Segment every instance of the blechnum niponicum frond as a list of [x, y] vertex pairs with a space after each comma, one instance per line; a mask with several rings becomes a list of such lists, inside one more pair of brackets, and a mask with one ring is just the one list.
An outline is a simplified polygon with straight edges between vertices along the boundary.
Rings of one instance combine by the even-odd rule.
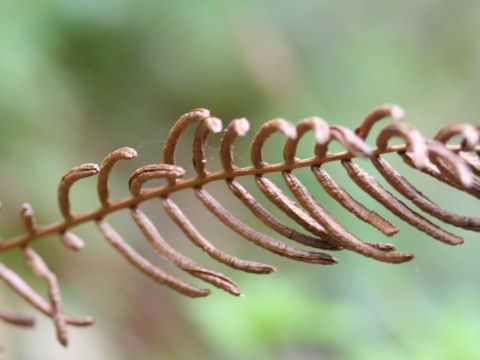
[[[104, 219], [110, 214], [127, 208], [147, 240], [160, 255], [186, 272], [236, 296], [242, 295], [239, 286], [227, 276], [199, 265], [170, 246], [147, 216], [138, 208], [141, 203], [158, 197], [166, 213], [190, 240], [216, 260], [236, 269], [259, 274], [267, 274], [276, 270], [273, 266], [241, 259], [223, 252], [202, 235], [170, 197], [172, 193], [192, 189], [198, 199], [219, 221], [244, 238], [274, 253], [294, 260], [323, 265], [338, 264], [337, 260], [327, 253], [301, 249], [261, 233], [242, 222], [224, 208], [203, 186], [213, 181], [224, 181], [233, 194], [265, 225], [286, 238], [312, 248], [332, 251], [349, 250], [383, 262], [400, 263], [412, 260], [415, 256], [409, 252], [397, 252], [393, 244], [365, 242], [347, 230], [320, 204], [293, 173], [296, 168], [310, 167], [322, 188], [343, 207], [388, 236], [396, 235], [398, 227], [377, 213], [370, 210], [356, 200], [328, 174], [321, 164], [339, 160], [351, 179], [364, 191], [398, 217], [434, 238], [449, 245], [460, 245], [464, 239], [444, 230], [416, 212], [386, 189], [351, 159], [359, 157], [369, 158], [381, 175], [393, 188], [423, 211], [443, 222], [472, 231], [480, 231], [480, 218], [459, 215], [440, 208], [418, 190], [380, 155], [395, 152], [411, 167], [480, 199], [480, 166], [479, 129], [465, 123], [455, 123], [440, 129], [433, 140], [427, 140], [415, 129], [402, 122], [395, 122], [382, 129], [376, 140], [376, 149], [369, 148], [365, 140], [374, 123], [387, 116], [399, 121], [404, 115], [403, 109], [394, 105], [384, 105], [373, 109], [354, 132], [342, 126], [330, 126], [319, 117], [310, 117], [294, 125], [283, 119], [270, 120], [260, 128], [251, 145], [251, 166], [240, 168], [233, 163], [233, 147], [237, 138], [248, 133], [250, 123], [244, 118], [233, 120], [224, 131], [220, 144], [220, 160], [224, 170], [212, 173], [206, 170], [205, 148], [209, 135], [222, 131], [222, 122], [204, 109], [197, 109], [182, 116], [171, 129], [163, 150], [163, 163], [144, 166], [134, 172], [129, 180], [130, 196], [120, 200], [109, 199], [108, 179], [116, 161], [133, 159], [138, 155], [134, 149], [123, 147], [109, 154], [100, 165], [84, 164], [68, 171], [61, 180], [58, 189], [58, 204], [64, 220], [48, 225], [36, 225], [31, 205], [24, 204], [21, 213], [26, 233], [0, 241], [0, 253], [19, 247], [32, 271], [44, 280], [48, 289], [48, 298], [41, 296], [13, 271], [0, 262], [0, 278], [34, 307], [53, 319], [59, 341], [64, 345], [68, 344], [67, 325], [86, 326], [94, 323], [91, 317], [74, 317], [64, 313], [57, 277], [31, 246], [34, 241], [49, 234], [57, 234], [62, 244], [75, 251], [82, 249], [84, 242], [70, 231], [78, 225], [93, 221], [107, 242], [132, 265], [152, 279], [190, 297], [202, 297], [210, 294], [210, 290], [190, 284], [166, 272], [135, 251]], [[101, 207], [86, 213], [76, 215], [71, 211], [69, 191], [76, 181], [97, 174], [97, 190]], [[193, 145], [193, 163], [197, 176], [187, 179], [181, 179], [186, 171], [175, 163], [175, 151], [180, 138], [187, 128], [198, 122]], [[281, 222], [234, 179], [243, 176], [253, 176], [260, 190], [275, 206], [305, 230], [298, 231]], [[276, 131], [285, 135], [284, 162], [270, 165], [262, 160], [262, 151], [267, 138]], [[315, 157], [299, 160], [295, 155], [299, 139], [311, 130], [316, 140]], [[33, 326], [35, 319], [0, 309], [0, 319], [21, 326]], [[264, 175], [280, 171], [293, 199]], [[144, 190], [144, 185], [149, 179], [165, 178], [168, 184]], [[333, 140], [340, 142], [347, 151], [339, 153], [328, 153], [328, 145]], [[391, 137], [399, 137], [405, 139], [405, 145], [388, 146]], [[460, 145], [445, 145], [455, 135], [463, 137]]]

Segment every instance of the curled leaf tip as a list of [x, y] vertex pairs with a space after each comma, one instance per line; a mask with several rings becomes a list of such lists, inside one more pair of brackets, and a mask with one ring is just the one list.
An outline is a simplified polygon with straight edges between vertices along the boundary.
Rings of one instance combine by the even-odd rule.
[[138, 155], [137, 151], [135, 149], [128, 147], [123, 147], [117, 150], [117, 152], [121, 155], [123, 159], [132, 159], [137, 157]]
[[391, 115], [392, 119], [397, 120], [402, 120], [405, 116], [405, 110], [401, 107], [397, 105], [392, 105], [390, 113], [391, 113]]
[[315, 139], [317, 144], [324, 144], [328, 142], [330, 138], [330, 134], [329, 127], [325, 120], [321, 118], [317, 117], [312, 117], [308, 119], [310, 119], [314, 122], [316, 126], [313, 127]]
[[206, 119], [205, 120], [205, 121], [209, 130], [213, 133], [217, 133], [221, 132], [223, 127], [222, 122], [219, 118], [214, 117], [210, 117]]
[[100, 168], [98, 164], [92, 163], [87, 163], [80, 166], [79, 166], [78, 170], [81, 171], [90, 172], [93, 174], [95, 174], [99, 172], [100, 170]]
[[235, 119], [233, 122], [234, 129], [237, 135], [240, 136], [245, 136], [248, 132], [250, 128], [250, 126], [249, 121], [245, 118], [238, 118], [240, 119]]
[[297, 132], [295, 126], [291, 125], [292, 126], [287, 126], [283, 131], [284, 135], [288, 138], [292, 139], [296, 139], [297, 137]]
[[22, 205], [21, 212], [23, 216], [32, 216], [33, 214], [33, 210], [30, 204], [28, 203], [23, 203]]
[[210, 111], [208, 109], [202, 108], [197, 108], [192, 111], [195, 115], [202, 117], [206, 117], [205, 118], [210, 116]]

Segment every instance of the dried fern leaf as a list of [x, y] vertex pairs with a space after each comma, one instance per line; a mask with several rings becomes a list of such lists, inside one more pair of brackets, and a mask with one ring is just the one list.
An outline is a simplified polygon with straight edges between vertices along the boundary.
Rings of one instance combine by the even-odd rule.
[[[396, 235], [398, 227], [353, 198], [321, 165], [329, 162], [340, 161], [353, 181], [369, 195], [402, 220], [440, 241], [450, 245], [460, 245], [464, 240], [428, 220], [379, 184], [376, 179], [352, 160], [359, 157], [369, 158], [379, 172], [395, 190], [421, 210], [442, 222], [476, 232], [480, 232], [480, 218], [456, 214], [441, 208], [424, 195], [383, 158], [382, 154], [396, 152], [410, 166], [427, 174], [433, 178], [480, 199], [480, 146], [480, 128], [464, 123], [451, 124], [439, 130], [433, 140], [426, 139], [415, 129], [403, 123], [404, 111], [397, 105], [382, 105], [372, 110], [355, 131], [339, 126], [329, 126], [322, 118], [312, 117], [303, 120], [295, 126], [282, 118], [266, 122], [258, 131], [251, 145], [251, 166], [241, 168], [234, 165], [233, 148], [238, 136], [244, 136], [249, 130], [249, 122], [244, 118], [233, 120], [223, 133], [219, 148], [222, 171], [208, 172], [205, 152], [209, 136], [222, 130], [222, 121], [205, 109], [196, 109], [181, 116], [170, 131], [163, 152], [163, 163], [143, 166], [132, 174], [128, 182], [131, 195], [121, 200], [111, 199], [108, 183], [112, 169], [119, 160], [131, 160], [138, 156], [134, 149], [123, 147], [109, 154], [100, 165], [84, 164], [73, 168], [64, 175], [58, 187], [58, 204], [63, 220], [49, 225], [36, 225], [31, 206], [25, 203], [20, 213], [25, 229], [23, 234], [0, 241], [0, 254], [19, 247], [33, 272], [45, 281], [49, 298], [42, 297], [12, 270], [0, 262], [0, 279], [35, 308], [53, 320], [58, 339], [65, 347], [68, 343], [67, 325], [86, 326], [94, 323], [91, 317], [77, 318], [64, 313], [57, 277], [31, 246], [37, 240], [50, 234], [57, 234], [62, 244], [73, 251], [81, 250], [85, 243], [71, 231], [80, 224], [94, 222], [103, 237], [127, 262], [153, 280], [189, 297], [202, 297], [210, 294], [210, 290], [193, 285], [164, 271], [135, 250], [105, 219], [109, 215], [125, 209], [130, 211], [134, 222], [157, 253], [187, 273], [237, 296], [241, 295], [240, 287], [230, 278], [216, 271], [208, 269], [174, 249], [163, 237], [153, 223], [139, 208], [142, 203], [158, 197], [165, 212], [191, 242], [216, 260], [235, 269], [258, 274], [268, 274], [277, 270], [273, 266], [253, 261], [240, 259], [219, 249], [203, 235], [171, 198], [171, 194], [187, 190], [193, 191], [198, 199], [219, 221], [244, 238], [265, 249], [286, 258], [314, 264], [331, 265], [339, 263], [331, 254], [301, 249], [262, 233], [239, 220], [203, 187], [208, 183], [222, 181], [241, 203], [266, 226], [284, 238], [306, 246], [327, 251], [349, 250], [383, 262], [400, 263], [414, 259], [411, 252], [397, 252], [394, 244], [365, 242], [348, 230], [324, 208], [294, 174], [295, 169], [309, 167], [326, 193], [351, 213], [388, 236]], [[78, 180], [97, 174], [97, 190], [100, 206], [86, 213], [76, 214], [71, 211], [70, 189]], [[175, 163], [175, 154], [180, 138], [192, 124], [198, 124], [193, 143], [192, 158], [196, 176], [184, 180], [185, 169]], [[267, 200], [305, 230], [299, 231], [282, 222], [235, 179], [251, 175]], [[276, 164], [265, 163], [262, 154], [266, 140], [276, 131], [285, 134], [284, 162]], [[300, 138], [311, 131], [316, 139], [314, 158], [298, 159], [295, 155]], [[0, 309], [0, 320], [20, 326], [34, 326], [34, 318]], [[377, 148], [371, 149], [365, 140], [374, 124], [387, 116], [397, 121], [382, 129], [376, 139]], [[270, 173], [281, 173], [292, 197], [266, 176]], [[347, 151], [339, 153], [328, 153], [328, 145], [333, 140], [340, 142]], [[150, 179], [166, 178], [167, 185], [147, 189], [143, 187]], [[388, 146], [391, 137], [399, 137], [406, 141], [404, 145]], [[462, 137], [459, 145], [446, 144], [455, 136]]]

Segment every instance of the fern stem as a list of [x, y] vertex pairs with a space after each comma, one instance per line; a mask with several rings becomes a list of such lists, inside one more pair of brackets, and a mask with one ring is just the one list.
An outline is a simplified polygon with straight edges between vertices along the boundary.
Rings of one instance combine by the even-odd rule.
[[[1, 253], [13, 248], [20, 247], [37, 239], [51, 234], [60, 233], [84, 223], [103, 218], [109, 214], [116, 212], [123, 209], [134, 207], [143, 202], [153, 198], [164, 197], [172, 193], [185, 189], [199, 187], [214, 181], [244, 176], [259, 175], [270, 173], [286, 171], [291, 171], [295, 169], [319, 165], [330, 162], [348, 159], [355, 157], [352, 153], [346, 151], [337, 153], [328, 154], [322, 159], [315, 157], [299, 160], [289, 164], [284, 163], [266, 164], [261, 167], [250, 166], [241, 168], [235, 168], [230, 172], [222, 171], [211, 173], [203, 177], [196, 177], [184, 180], [177, 180], [174, 184], [170, 184], [150, 189], [146, 189], [137, 195], [133, 195], [117, 201], [112, 201], [108, 204], [93, 210], [80, 214], [73, 214], [70, 219], [46, 225], [37, 225], [34, 233], [28, 232], [0, 241], [0, 253]], [[401, 145], [389, 146], [382, 150], [374, 149], [373, 154], [377, 155], [394, 152], [402, 152], [406, 150], [406, 145]], [[461, 146], [455, 145], [449, 145], [448, 148], [454, 151], [459, 151]]]

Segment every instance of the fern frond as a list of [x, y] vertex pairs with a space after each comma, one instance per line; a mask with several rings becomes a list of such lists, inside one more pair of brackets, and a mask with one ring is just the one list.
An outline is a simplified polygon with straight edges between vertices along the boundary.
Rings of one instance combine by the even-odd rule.
[[[67, 325], [85, 326], [95, 322], [91, 317], [77, 318], [64, 313], [57, 278], [44, 261], [30, 246], [33, 242], [49, 234], [57, 234], [64, 246], [75, 251], [81, 250], [85, 243], [71, 231], [81, 223], [94, 222], [105, 240], [129, 263], [155, 281], [187, 296], [200, 297], [210, 294], [210, 290], [198, 287], [168, 273], [145, 258], [123, 240], [121, 236], [105, 219], [108, 215], [128, 208], [133, 220], [155, 251], [161, 256], [186, 272], [236, 296], [242, 295], [239, 286], [227, 276], [204, 267], [176, 250], [167, 242], [149, 218], [139, 208], [139, 204], [158, 197], [166, 213], [191, 242], [216, 260], [238, 270], [266, 275], [276, 270], [273, 266], [238, 258], [224, 252], [203, 236], [171, 198], [170, 194], [190, 189], [204, 206], [223, 224], [246, 239], [267, 250], [290, 259], [314, 264], [331, 265], [339, 263], [334, 257], [324, 252], [304, 250], [261, 233], [239, 220], [205, 189], [204, 185], [216, 181], [224, 181], [232, 193], [265, 225], [283, 237], [315, 249], [334, 251], [350, 250], [383, 262], [400, 263], [412, 260], [415, 256], [409, 252], [397, 252], [393, 244], [365, 242], [348, 230], [323, 207], [293, 173], [295, 169], [309, 167], [326, 193], [351, 213], [389, 237], [400, 231], [397, 226], [356, 200], [329, 175], [322, 165], [329, 162], [340, 161], [351, 179], [364, 191], [396, 216], [430, 236], [449, 245], [460, 245], [464, 239], [441, 228], [424, 217], [387, 190], [372, 176], [351, 160], [358, 157], [369, 158], [379, 172], [393, 188], [424, 212], [447, 224], [476, 232], [480, 232], [480, 218], [455, 214], [439, 207], [416, 188], [380, 155], [397, 152], [408, 165], [480, 199], [480, 181], [476, 178], [480, 173], [480, 129], [465, 123], [452, 124], [439, 130], [433, 140], [426, 139], [415, 129], [401, 122], [388, 125], [377, 136], [375, 149], [370, 148], [365, 141], [373, 125], [386, 116], [400, 121], [405, 114], [399, 106], [383, 105], [370, 112], [355, 132], [340, 126], [330, 126], [318, 117], [307, 118], [295, 126], [284, 119], [275, 119], [267, 122], [259, 129], [251, 145], [251, 166], [241, 168], [234, 165], [233, 148], [238, 137], [246, 135], [250, 125], [245, 118], [233, 120], [226, 129], [220, 142], [221, 171], [212, 173], [207, 170], [205, 152], [209, 135], [222, 131], [222, 122], [205, 109], [197, 109], [182, 116], [171, 129], [163, 150], [163, 163], [143, 166], [132, 174], [128, 183], [131, 195], [121, 200], [111, 200], [108, 183], [112, 168], [120, 160], [129, 160], [138, 156], [136, 150], [126, 147], [118, 149], [107, 156], [101, 165], [84, 164], [68, 171], [61, 180], [58, 189], [58, 204], [63, 220], [49, 225], [36, 225], [32, 208], [26, 203], [20, 211], [26, 233], [0, 241], [0, 253], [19, 247], [31, 270], [46, 282], [48, 293], [47, 299], [40, 295], [13, 271], [0, 262], [0, 278], [24, 299], [53, 320], [59, 341], [64, 345], [68, 344]], [[70, 201], [70, 189], [78, 180], [97, 174], [97, 189], [100, 207], [82, 214], [72, 213]], [[193, 123], [198, 123], [194, 139], [192, 156], [196, 176], [184, 180], [185, 169], [176, 164], [175, 153], [181, 136]], [[301, 232], [282, 223], [235, 179], [252, 175], [259, 189], [276, 207], [303, 228]], [[285, 135], [284, 163], [267, 164], [262, 157], [265, 142], [275, 131]], [[312, 131], [316, 141], [314, 158], [296, 159], [296, 150], [301, 137]], [[0, 319], [22, 326], [33, 326], [34, 319], [0, 309]], [[293, 199], [266, 177], [267, 173], [281, 173]], [[328, 146], [333, 139], [342, 144], [347, 151], [339, 153], [328, 153]], [[156, 188], [144, 189], [145, 182], [160, 178], [167, 179], [167, 184]], [[405, 145], [389, 146], [388, 142], [393, 136], [405, 139]], [[445, 145], [455, 134], [462, 137], [461, 145]]]

